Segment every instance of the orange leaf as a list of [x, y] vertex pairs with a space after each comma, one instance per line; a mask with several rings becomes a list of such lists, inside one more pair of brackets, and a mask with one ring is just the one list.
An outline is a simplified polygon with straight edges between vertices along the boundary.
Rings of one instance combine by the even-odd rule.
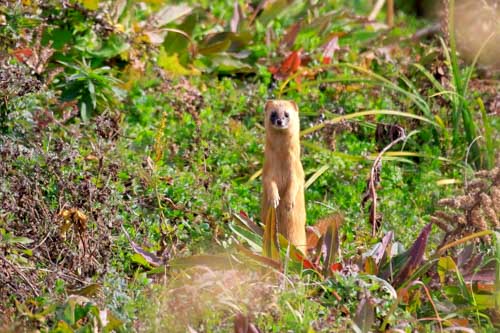
[[277, 80], [286, 79], [290, 75], [296, 72], [300, 66], [301, 60], [300, 53], [301, 55], [301, 50], [293, 51], [281, 64], [278, 68], [272, 66], [268, 69], [274, 76]]
[[18, 61], [24, 62], [28, 59], [33, 55], [33, 51], [29, 48], [20, 48], [22, 49], [17, 49], [13, 51], [14, 56], [18, 59]]

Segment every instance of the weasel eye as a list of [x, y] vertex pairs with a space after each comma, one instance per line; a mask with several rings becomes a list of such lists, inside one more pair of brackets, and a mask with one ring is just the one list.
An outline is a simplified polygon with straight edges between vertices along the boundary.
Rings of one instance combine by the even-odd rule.
[[272, 112], [270, 117], [272, 118], [270, 119], [274, 119], [277, 118], [277, 113], [276, 112]]
[[289, 113], [287, 113], [289, 112], [285, 113], [285, 117], [288, 118], [289, 118]]

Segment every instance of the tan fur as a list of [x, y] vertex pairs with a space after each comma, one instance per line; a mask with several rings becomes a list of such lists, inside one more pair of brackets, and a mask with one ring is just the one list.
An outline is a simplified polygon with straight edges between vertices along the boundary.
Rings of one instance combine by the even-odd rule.
[[[265, 222], [269, 208], [275, 205], [278, 228], [278, 232], [282, 234], [293, 244], [306, 253], [306, 237], [305, 228], [306, 216], [304, 196], [304, 173], [300, 158], [300, 141], [299, 137], [300, 127], [298, 108], [294, 102], [281, 100], [271, 100], [266, 103], [265, 110], [265, 122], [266, 134], [265, 155], [262, 179], [263, 179], [263, 188], [261, 218]], [[270, 118], [274, 111], [281, 117], [285, 112], [289, 114], [287, 128], [275, 128]]]

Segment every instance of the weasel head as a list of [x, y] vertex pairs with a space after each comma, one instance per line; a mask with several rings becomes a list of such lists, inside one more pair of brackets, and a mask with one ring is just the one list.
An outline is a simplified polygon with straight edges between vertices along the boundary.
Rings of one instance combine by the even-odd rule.
[[289, 131], [293, 132], [299, 130], [299, 125], [298, 108], [295, 102], [291, 101], [283, 100], [268, 100], [265, 106], [265, 123], [266, 129], [272, 129], [280, 131]]

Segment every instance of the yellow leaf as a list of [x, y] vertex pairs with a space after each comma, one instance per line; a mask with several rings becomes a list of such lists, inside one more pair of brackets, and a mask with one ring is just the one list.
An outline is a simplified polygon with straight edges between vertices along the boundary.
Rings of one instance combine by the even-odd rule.
[[165, 1], [163, 0], [146, 0], [143, 2], [148, 3], [154, 5], [158, 5], [163, 3]]
[[99, 5], [99, 0], [80, 0], [80, 1], [85, 8], [89, 10], [97, 10]]
[[279, 256], [279, 249], [277, 233], [276, 216], [276, 209], [273, 207], [269, 207], [264, 231], [263, 240], [263, 255], [272, 259], [279, 261], [280, 257]]
[[169, 55], [165, 52], [162, 48], [158, 57], [158, 65], [171, 74], [180, 76], [185, 75], [198, 75], [201, 73], [197, 69], [193, 68], [189, 69], [180, 64], [177, 54]]
[[139, 81], [142, 76], [144, 75], [144, 71], [140, 69], [130, 65], [127, 65], [123, 71], [124, 74], [121, 86], [121, 88], [128, 91], [133, 87], [135, 83]]
[[438, 266], [438, 273], [440, 280], [442, 284], [445, 282], [445, 276], [446, 272], [453, 272], [457, 270], [457, 267], [455, 263], [451, 257], [447, 256], [446, 257], [442, 257], [439, 259]]
[[444, 122], [441, 117], [440, 117], [437, 115], [435, 115], [435, 119], [436, 123], [438, 123], [441, 128], [445, 128], [445, 126]]

